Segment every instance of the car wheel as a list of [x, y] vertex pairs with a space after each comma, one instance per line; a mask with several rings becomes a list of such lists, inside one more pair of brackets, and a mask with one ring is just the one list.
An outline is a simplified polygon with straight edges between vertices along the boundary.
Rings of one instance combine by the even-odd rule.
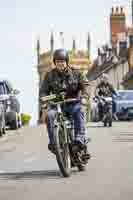
[[22, 126], [22, 121], [20, 113], [18, 116], [18, 128], [21, 128]]
[[18, 117], [16, 112], [15, 118], [16, 119], [12, 120], [11, 125], [11, 129], [13, 130], [17, 130], [19, 126], [18, 125]]

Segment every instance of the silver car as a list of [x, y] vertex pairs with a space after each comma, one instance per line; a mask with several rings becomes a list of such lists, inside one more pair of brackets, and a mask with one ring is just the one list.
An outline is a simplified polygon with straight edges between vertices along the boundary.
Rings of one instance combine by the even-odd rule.
[[119, 90], [117, 91], [118, 95], [117, 97], [114, 97], [115, 111], [115, 112], [117, 115], [118, 119], [123, 120], [133, 119], [133, 90]]
[[16, 129], [20, 127], [21, 127], [21, 121], [20, 108], [20, 104], [16, 96], [16, 95], [19, 94], [19, 91], [15, 89], [14, 90], [11, 84], [8, 80], [0, 80], [0, 95], [1, 97], [5, 95], [8, 97], [4, 100], [5, 110], [5, 122], [6, 126], [10, 127], [12, 129]]

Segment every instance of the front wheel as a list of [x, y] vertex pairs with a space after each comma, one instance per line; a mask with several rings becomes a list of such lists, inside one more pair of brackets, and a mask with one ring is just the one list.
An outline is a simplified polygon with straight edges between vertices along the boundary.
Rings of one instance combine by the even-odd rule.
[[55, 128], [54, 131], [54, 142], [56, 147], [55, 152], [56, 150], [56, 156], [57, 162], [61, 172], [64, 177], [69, 177], [71, 173], [71, 161], [69, 148], [69, 144], [67, 140], [64, 138], [67, 138], [66, 132], [64, 128], [65, 127], [63, 127], [58, 124]]
[[86, 166], [82, 164], [81, 164], [77, 166], [78, 170], [81, 171], [85, 171], [86, 170]]

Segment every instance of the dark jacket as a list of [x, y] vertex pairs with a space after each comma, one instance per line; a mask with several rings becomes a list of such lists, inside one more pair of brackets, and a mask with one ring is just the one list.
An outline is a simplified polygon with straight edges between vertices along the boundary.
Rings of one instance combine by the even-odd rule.
[[73, 69], [69, 67], [67, 67], [65, 71], [63, 73], [59, 72], [56, 68], [51, 70], [51, 71], [47, 73], [42, 83], [39, 91], [39, 95], [40, 97], [48, 95], [52, 93], [53, 94], [58, 94], [62, 91], [65, 91], [66, 93], [66, 97], [74, 98], [79, 96], [80, 90], [83, 95], [86, 95], [86, 91], [87, 83], [85, 76], [77, 70]]
[[113, 85], [108, 82], [107, 83], [101, 82], [97, 85], [96, 89], [97, 91], [97, 95], [102, 96], [112, 96], [112, 94], [118, 95], [117, 94], [113, 86]]

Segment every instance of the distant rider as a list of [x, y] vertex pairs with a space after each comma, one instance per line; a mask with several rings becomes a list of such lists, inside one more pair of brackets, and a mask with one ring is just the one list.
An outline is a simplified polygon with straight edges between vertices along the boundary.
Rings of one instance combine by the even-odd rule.
[[[104, 73], [103, 73], [100, 78], [100, 82], [99, 83], [96, 87], [95, 92], [95, 96], [111, 97], [113, 97], [113, 95], [117, 96], [117, 93], [114, 88], [112, 84], [110, 83], [108, 74]], [[101, 102], [98, 103], [99, 117], [100, 121], [102, 121], [103, 117], [103, 107]], [[114, 103], [113, 105], [113, 110], [115, 110], [114, 106], [116, 105]]]

